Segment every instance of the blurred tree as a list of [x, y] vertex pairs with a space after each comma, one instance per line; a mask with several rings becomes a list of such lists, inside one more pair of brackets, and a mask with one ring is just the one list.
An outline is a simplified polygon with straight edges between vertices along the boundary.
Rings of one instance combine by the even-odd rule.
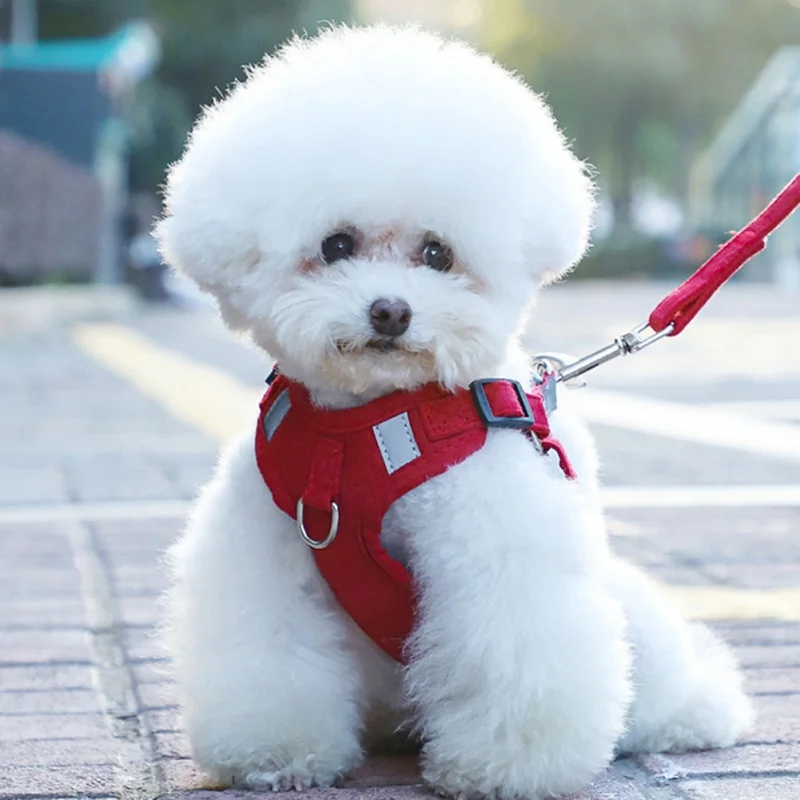
[[599, 169], [614, 206], [617, 223], [624, 228], [629, 222], [634, 183], [643, 176], [653, 179], [672, 192], [685, 194], [689, 163], [724, 118], [733, 109], [773, 52], [782, 45], [795, 44], [800, 38], [800, 8], [786, 0], [600, 0], [591, 4], [581, 0], [495, 0], [486, 4], [480, 42], [546, 94], [568, 136], [575, 141], [579, 154], [593, 162]]
[[294, 32], [315, 31], [320, 23], [344, 21], [350, 17], [350, 0], [217, 0], [191, 3], [183, 0], [69, 0], [40, 0], [40, 32], [43, 39], [105, 35], [129, 19], [147, 17], [155, 25], [162, 39], [163, 55], [157, 73], [140, 88], [130, 110], [134, 136], [131, 181], [133, 190], [154, 189], [162, 180], [165, 166], [178, 156], [187, 132], [200, 109], [222, 93], [229, 84], [244, 77], [243, 65], [259, 61]]
[[102, 37], [129, 18], [146, 16], [147, 0], [115, 0], [115, 2], [102, 2], [102, 0], [39, 0], [39, 34], [42, 39], [67, 38]]

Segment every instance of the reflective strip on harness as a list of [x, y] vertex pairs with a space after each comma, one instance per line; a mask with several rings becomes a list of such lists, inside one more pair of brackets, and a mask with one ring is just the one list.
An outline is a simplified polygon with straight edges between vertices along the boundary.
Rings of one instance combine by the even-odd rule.
[[265, 414], [263, 420], [263, 429], [268, 441], [270, 441], [291, 408], [291, 401], [288, 389], [284, 389], [272, 404]]
[[405, 412], [373, 426], [373, 431], [388, 473], [392, 474], [405, 465], [420, 457], [421, 452], [414, 436], [407, 413]]

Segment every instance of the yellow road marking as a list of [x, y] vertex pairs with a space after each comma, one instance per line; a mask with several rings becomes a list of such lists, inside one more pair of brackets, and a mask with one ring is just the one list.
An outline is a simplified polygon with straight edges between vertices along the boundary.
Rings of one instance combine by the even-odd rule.
[[[83, 324], [73, 330], [73, 341], [85, 352], [113, 373], [127, 380], [143, 393], [165, 407], [178, 418], [202, 431], [215, 440], [223, 442], [247, 429], [255, 419], [260, 390], [244, 384], [219, 369], [203, 364], [163, 347], [125, 326], [112, 323]], [[688, 617], [711, 620], [734, 619], [761, 619], [800, 620], [800, 589], [755, 590], [712, 586], [665, 586], [666, 591]], [[658, 507], [664, 500], [657, 494], [648, 502], [636, 502], [635, 489], [628, 487], [629, 502], [638, 507]], [[619, 488], [615, 506], [624, 507]], [[642, 487], [643, 492], [652, 494], [652, 489]], [[680, 486], [669, 490], [680, 492]]]
[[161, 347], [148, 338], [123, 325], [112, 323], [94, 323], [78, 326], [72, 331], [73, 341], [84, 351], [109, 370], [130, 382], [145, 395], [159, 403], [181, 420], [199, 429], [217, 441], [226, 441], [243, 432], [256, 418], [260, 392], [243, 384], [219, 369], [200, 363], [174, 351]]
[[693, 619], [714, 620], [752, 620], [767, 619], [793, 621], [800, 621], [800, 588], [760, 590], [715, 586], [663, 586], [664, 589], [685, 616]]

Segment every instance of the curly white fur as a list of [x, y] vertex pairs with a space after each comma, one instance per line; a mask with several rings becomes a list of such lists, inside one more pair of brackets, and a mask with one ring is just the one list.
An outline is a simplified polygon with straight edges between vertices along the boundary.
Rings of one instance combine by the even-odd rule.
[[[412, 729], [422, 741], [424, 778], [450, 795], [535, 798], [579, 790], [619, 752], [730, 745], [751, 719], [731, 653], [703, 627], [690, 627], [674, 614], [640, 573], [610, 557], [596, 485], [595, 452], [583, 426], [561, 408], [551, 421], [581, 475], [574, 483], [516, 432], [491, 430], [483, 450], [397, 501], [384, 522], [383, 541], [410, 566], [420, 591], [419, 616], [404, 671], [368, 641], [336, 604], [290, 519], [276, 508], [255, 464], [252, 431], [227, 450], [171, 555], [173, 586], [168, 598], [168, 639], [181, 689], [186, 726], [196, 763], [216, 781], [277, 789], [330, 784], [358, 764], [365, 750]], [[182, 159], [171, 169], [159, 235], [168, 260], [216, 297], [225, 320], [279, 360], [284, 371], [307, 385], [320, 405], [342, 407], [434, 380], [453, 388], [493, 374], [525, 379], [526, 363], [517, 343], [539, 285], [567, 270], [585, 250], [592, 207], [592, 186], [540, 98], [485, 56], [416, 29], [334, 29], [314, 40], [293, 42], [201, 117]], [[390, 353], [372, 346], [369, 306], [378, 298], [404, 299], [414, 312], [409, 329]], [[348, 260], [324, 264], [319, 243], [337, 230], [351, 233], [356, 250]], [[420, 252], [431, 236], [453, 248], [455, 264], [446, 274], [422, 265]]]

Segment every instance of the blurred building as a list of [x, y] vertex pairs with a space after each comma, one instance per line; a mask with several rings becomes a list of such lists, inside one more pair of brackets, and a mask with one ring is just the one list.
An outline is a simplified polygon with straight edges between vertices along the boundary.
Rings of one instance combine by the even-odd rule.
[[0, 285], [52, 278], [85, 278], [98, 259], [100, 241], [99, 224], [102, 203], [100, 186], [89, 168], [64, 158], [49, 148], [0, 127]]
[[[738, 230], [762, 209], [800, 170], [800, 46], [781, 50], [774, 56], [694, 169], [692, 213], [695, 228], [724, 231]], [[773, 281], [787, 287], [800, 289], [800, 217], [796, 213], [770, 239], [769, 247], [743, 271], [742, 278]]]
[[121, 276], [121, 220], [127, 200], [127, 139], [124, 121], [126, 100], [133, 86], [152, 68], [158, 56], [157, 40], [147, 25], [136, 22], [105, 38], [0, 44], [0, 280], [23, 281], [54, 276], [61, 278], [87, 278], [111, 283]]

